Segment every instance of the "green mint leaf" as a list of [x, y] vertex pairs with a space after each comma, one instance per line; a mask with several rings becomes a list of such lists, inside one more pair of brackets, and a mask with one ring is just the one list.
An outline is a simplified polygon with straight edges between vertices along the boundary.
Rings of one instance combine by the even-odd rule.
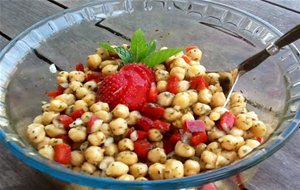
[[148, 42], [147, 45], [148, 50], [146, 55], [148, 55], [152, 53], [156, 50], [156, 40], [152, 40]]
[[133, 56], [134, 61], [137, 62], [141, 61], [146, 55], [148, 51], [148, 48], [147, 43], [145, 39], [145, 36], [142, 30], [140, 29], [138, 29], [133, 35], [131, 41], [130, 50]]
[[116, 53], [114, 48], [112, 47], [107, 43], [102, 43], [98, 44], [101, 45], [99, 46], [105, 49], [110, 52], [115, 53]]
[[123, 47], [117, 47], [114, 49], [115, 51], [125, 64], [128, 63], [133, 62], [133, 58], [132, 53], [128, 51], [128, 50]]
[[161, 50], [157, 52], [154, 52], [149, 55], [140, 61], [146, 64], [147, 66], [152, 67], [165, 61], [170, 57], [184, 50], [181, 48], [168, 48], [170, 49]]

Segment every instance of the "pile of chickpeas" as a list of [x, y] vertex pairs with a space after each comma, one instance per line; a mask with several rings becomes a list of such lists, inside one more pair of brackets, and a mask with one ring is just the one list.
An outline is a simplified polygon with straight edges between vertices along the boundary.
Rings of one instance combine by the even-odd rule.
[[[126, 105], [119, 104], [112, 110], [106, 102], [96, 102], [96, 93], [98, 85], [94, 80], [86, 81], [87, 74], [94, 70], [101, 70], [105, 76], [118, 72], [122, 63], [120, 60], [111, 58], [109, 53], [105, 49], [99, 48], [96, 53], [88, 56], [86, 66], [83, 71], [60, 71], [57, 76], [57, 83], [65, 88], [64, 93], [53, 98], [49, 102], [42, 105], [42, 114], [34, 118], [33, 123], [29, 125], [27, 129], [28, 137], [41, 155], [50, 160], [54, 160], [54, 145], [65, 142], [62, 138], [56, 138], [60, 135], [67, 135], [72, 141], [71, 163], [67, 167], [75, 171], [82, 172], [95, 176], [115, 178], [121, 180], [134, 180], [138, 181], [149, 180], [161, 180], [195, 175], [202, 172], [227, 165], [244, 157], [261, 144], [258, 139], [263, 137], [266, 133], [266, 127], [254, 112], [246, 110], [246, 100], [240, 92], [234, 92], [230, 98], [228, 109], [223, 107], [226, 99], [219, 82], [221, 76], [217, 73], [206, 73], [205, 67], [199, 63], [203, 54], [200, 49], [196, 47], [186, 52], [181, 52], [171, 57], [162, 64], [157, 65], [153, 68], [157, 87], [159, 92], [157, 103], [165, 108], [164, 120], [171, 123], [171, 127], [178, 128], [182, 135], [182, 140], [177, 143], [173, 151], [167, 155], [163, 147], [163, 134], [157, 129], [150, 129], [148, 133], [148, 140], [154, 145], [148, 154], [148, 159], [141, 161], [134, 150], [134, 143], [137, 139], [136, 133], [132, 132], [130, 136], [126, 138], [129, 126], [134, 126], [142, 114], [136, 110], [129, 110]], [[189, 135], [181, 129], [186, 120], [199, 120], [204, 121], [209, 141], [193, 146], [189, 144]], [[236, 117], [235, 125], [231, 130], [226, 132], [216, 127], [216, 123], [226, 111], [232, 112]], [[56, 118], [61, 114], [69, 114], [77, 109], [82, 109], [86, 112], [71, 124], [68, 132]], [[209, 86], [202, 90], [190, 89], [189, 79], [200, 75], [204, 76]], [[178, 93], [174, 94], [166, 91], [168, 76], [177, 76], [180, 81], [178, 87]], [[87, 123], [93, 115], [101, 119], [94, 123], [91, 133], [87, 133]], [[182, 57], [184, 55], [191, 59], [189, 64]], [[232, 77], [229, 72], [227, 77]]]

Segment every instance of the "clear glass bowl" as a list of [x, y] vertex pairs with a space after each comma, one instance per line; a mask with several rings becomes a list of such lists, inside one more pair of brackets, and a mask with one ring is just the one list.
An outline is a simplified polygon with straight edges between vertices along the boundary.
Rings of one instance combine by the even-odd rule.
[[281, 34], [277, 29], [260, 19], [243, 11], [222, 4], [209, 1], [157, 0], [134, 1], [128, 0], [104, 1], [89, 4], [62, 12], [46, 19], [32, 26], [13, 40], [0, 53], [0, 137], [10, 151], [25, 163], [41, 171], [64, 181], [71, 182], [93, 187], [123, 189], [133, 188], [166, 188], [170, 189], [192, 187], [227, 178], [250, 168], [267, 158], [283, 146], [287, 140], [298, 129], [300, 116], [299, 106], [300, 92], [300, 63], [299, 52], [294, 45], [290, 45], [258, 67], [241, 78], [236, 90], [242, 90], [249, 103], [249, 109], [258, 112], [262, 120], [267, 123], [269, 130], [273, 132], [268, 138], [265, 143], [243, 160], [236, 162], [231, 165], [190, 177], [170, 180], [137, 182], [119, 181], [107, 178], [100, 178], [74, 172], [60, 165], [42, 158], [32, 146], [27, 141], [24, 131], [33, 118], [40, 113], [41, 101], [47, 100], [46, 92], [55, 88], [55, 76], [49, 72], [49, 64], [54, 63], [63, 70], [72, 70], [77, 62], [84, 63], [87, 55], [94, 51], [99, 41], [104, 42], [108, 41], [113, 44], [127, 43], [129, 38], [136, 29], [143, 28], [148, 38], [156, 38], [161, 46], [175, 47], [196, 44], [200, 46], [204, 53], [202, 64], [209, 69], [224, 69], [233, 68], [244, 59], [276, 40]]

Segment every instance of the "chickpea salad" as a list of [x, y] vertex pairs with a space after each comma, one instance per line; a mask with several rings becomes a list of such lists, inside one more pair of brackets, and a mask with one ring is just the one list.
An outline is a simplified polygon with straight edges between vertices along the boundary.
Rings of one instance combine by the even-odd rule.
[[[57, 89], [48, 93], [49, 101], [42, 105], [42, 113], [34, 118], [33, 122], [27, 128], [27, 135], [40, 154], [49, 160], [53, 160], [75, 171], [81, 172], [100, 177], [109, 177], [121, 180], [161, 180], [196, 175], [202, 172], [222, 167], [243, 158], [260, 145], [267, 130], [266, 126], [253, 111], [248, 111], [246, 107], [247, 103], [242, 93], [238, 92], [232, 92], [228, 106], [224, 108], [226, 98], [220, 84], [221, 75], [217, 73], [207, 73], [205, 67], [201, 62], [202, 52], [197, 46], [192, 45], [185, 48], [171, 48], [163, 47], [157, 51], [155, 40], [147, 41], [142, 30], [138, 29], [133, 35], [130, 45], [112, 46], [106, 43], [101, 43], [95, 54], [88, 55], [86, 66], [82, 64], [77, 64], [74, 71], [60, 71], [57, 75]], [[233, 77], [228, 72], [226, 77]]]

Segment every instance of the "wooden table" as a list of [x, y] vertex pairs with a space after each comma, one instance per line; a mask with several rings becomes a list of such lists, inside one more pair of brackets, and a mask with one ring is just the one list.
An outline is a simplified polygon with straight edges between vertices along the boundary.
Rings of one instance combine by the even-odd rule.
[[[0, 0], [0, 50], [13, 38], [25, 29], [40, 20], [70, 7], [77, 6], [81, 3], [87, 2], [89, 0], [11, 0]], [[300, 132], [297, 132], [293, 137], [281, 150], [277, 152], [270, 158], [261, 163], [258, 172], [250, 182], [246, 186], [247, 189], [254, 190], [295, 190], [300, 188], [300, 166], [299, 162], [300, 154], [300, 144], [298, 139], [300, 138]], [[59, 185], [50, 178], [43, 174], [35, 170], [28, 167], [14, 157], [0, 143], [0, 190], [54, 190], [52, 189], [60, 190]], [[237, 7], [260, 17], [278, 28], [281, 32], [285, 32], [290, 28], [300, 23], [300, 0], [217, 0], [217, 1]], [[300, 49], [300, 40], [296, 44]]]

